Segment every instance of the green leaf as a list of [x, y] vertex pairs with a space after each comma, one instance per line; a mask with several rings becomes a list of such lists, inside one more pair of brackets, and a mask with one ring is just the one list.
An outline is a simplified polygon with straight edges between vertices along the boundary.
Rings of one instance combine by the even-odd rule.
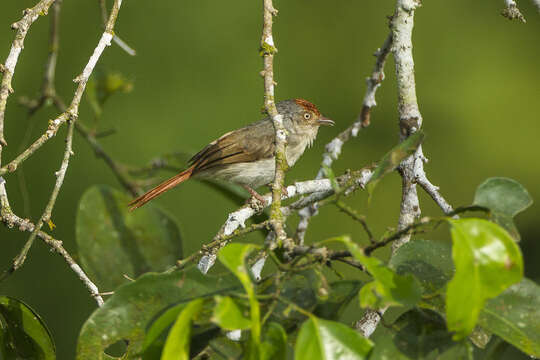
[[500, 295], [495, 298], [488, 301], [480, 314], [479, 320], [479, 324], [489, 331], [497, 335], [521, 350], [531, 356], [540, 357], [540, 286], [528, 279], [523, 279], [520, 283], [513, 285]]
[[497, 225], [482, 219], [468, 218], [456, 220], [449, 219], [453, 244], [452, 255], [456, 270], [455, 275], [448, 284], [446, 303], [446, 311], [448, 328], [456, 333], [456, 339], [466, 336], [474, 329], [480, 312], [484, 305], [485, 301], [498, 295], [511, 285], [520, 281], [523, 275], [523, 262], [521, 253], [518, 247], [506, 231]]
[[223, 329], [227, 330], [246, 329], [251, 327], [251, 320], [245, 316], [244, 312], [241, 308], [230, 296], [219, 296], [215, 296], [215, 306], [213, 312], [212, 320]]
[[342, 323], [320, 319], [312, 316], [301, 325], [295, 346], [295, 360], [316, 360], [361, 359], [366, 359], [373, 345], [371, 341], [363, 337], [357, 332]]
[[197, 299], [192, 301], [191, 301], [179, 315], [169, 333], [162, 353], [161, 360], [190, 360], [189, 348], [191, 333], [191, 326], [193, 318], [201, 311], [203, 303], [203, 299]]
[[420, 281], [423, 289], [423, 294], [432, 294], [441, 290], [451, 278], [454, 273], [454, 266], [451, 256], [451, 247], [449, 242], [434, 241], [430, 240], [413, 239], [409, 243], [403, 244], [391, 258], [388, 266], [401, 275], [405, 275], [410, 274]]
[[285, 331], [281, 325], [275, 322], [271, 322], [265, 327], [263, 337], [263, 341], [261, 345], [261, 360], [287, 359], [286, 352], [287, 354], [287, 336]]
[[473, 359], [470, 353], [472, 345], [465, 340], [457, 342], [452, 340], [452, 334], [447, 331], [444, 319], [434, 312], [426, 310], [412, 310], [403, 314], [393, 323], [391, 327], [378, 326], [371, 338], [375, 345], [373, 350], [369, 358], [371, 360], [384, 360], [388, 359], [395, 360], [440, 360]]
[[523, 186], [513, 179], [498, 177], [488, 179], [479, 186], [476, 191], [473, 204], [489, 208], [492, 213], [493, 220], [507, 230], [515, 239], [519, 241], [520, 237], [518, 232], [514, 224], [513, 219], [517, 214], [523, 211], [531, 205], [533, 201], [529, 193]]
[[19, 300], [6, 296], [0, 296], [0, 359], [5, 360], [31, 359], [42, 360], [56, 360], [55, 347], [51, 334], [40, 316], [27, 305]]
[[[181, 311], [185, 308], [186, 304], [182, 303], [169, 308], [153, 322], [150, 327], [146, 333], [142, 347], [142, 352], [145, 352], [150, 346], [154, 345], [156, 341], [164, 332], [176, 319]], [[163, 344], [159, 344], [157, 346], [159, 347]]]
[[236, 288], [240, 286], [229, 277], [204, 275], [194, 267], [187, 270], [161, 274], [150, 273], [142, 276], [133, 282], [120, 286], [101, 308], [95, 310], [82, 327], [77, 346], [77, 359], [84, 360], [97, 360], [105, 358], [103, 352], [108, 346], [120, 340], [127, 340], [129, 344], [127, 350], [128, 355], [139, 354], [142, 350], [145, 337], [145, 331], [153, 319], [165, 309], [174, 305], [186, 302], [194, 298], [216, 293], [225, 289]]
[[366, 284], [361, 289], [359, 294], [361, 306], [375, 309], [393, 305], [399, 305], [414, 306], [420, 299], [422, 291], [420, 284], [412, 275], [401, 276], [388, 267], [380, 260], [374, 257], [366, 256], [361, 248], [350, 240], [348, 237], [342, 237], [335, 240], [343, 242], [351, 253], [366, 269], [375, 280]]
[[76, 222], [76, 238], [82, 266], [88, 274], [97, 284], [100, 289], [107, 290], [112, 290], [128, 281], [123, 275], [133, 278], [150, 271], [163, 271], [174, 265], [177, 259], [182, 258], [182, 240], [178, 225], [174, 218], [151, 204], [130, 213], [126, 205], [131, 199], [121, 192], [105, 185], [90, 187], [83, 195], [79, 203]]
[[362, 282], [355, 280], [343, 280], [330, 283], [330, 289], [328, 298], [321, 302], [320, 300], [313, 312], [316, 315], [321, 318], [332, 320], [338, 320], [347, 306], [358, 293], [362, 285]]
[[375, 187], [381, 178], [385, 175], [393, 171], [404, 159], [413, 154], [424, 139], [424, 133], [420, 130], [410, 136], [387, 153], [384, 156], [378, 163], [367, 185], [368, 193], [372, 194]]
[[218, 256], [219, 260], [240, 280], [248, 296], [250, 305], [251, 325], [251, 339], [246, 358], [249, 359], [258, 359], [260, 352], [260, 336], [261, 332], [260, 315], [260, 307], [255, 295], [254, 287], [250, 279], [248, 270], [245, 265], [247, 256], [254, 250], [259, 248], [258, 246], [251, 244], [230, 243], [219, 251]]

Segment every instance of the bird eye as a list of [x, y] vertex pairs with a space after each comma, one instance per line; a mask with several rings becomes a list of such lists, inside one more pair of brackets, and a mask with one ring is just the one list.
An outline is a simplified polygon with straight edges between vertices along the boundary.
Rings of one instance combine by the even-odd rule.
[[311, 118], [311, 114], [307, 112], [305, 113], [304, 114], [304, 118], [305, 120], [309, 120]]

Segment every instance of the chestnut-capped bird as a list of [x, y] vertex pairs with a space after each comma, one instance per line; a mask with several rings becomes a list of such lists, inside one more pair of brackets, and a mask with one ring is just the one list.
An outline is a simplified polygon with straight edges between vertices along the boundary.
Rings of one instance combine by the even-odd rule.
[[[242, 128], [229, 132], [209, 144], [189, 160], [189, 168], [164, 182], [132, 201], [129, 205], [131, 210], [138, 208], [149, 201], [192, 177], [222, 180], [241, 185], [254, 197], [261, 201], [262, 197], [253, 189], [263, 185], [273, 183], [275, 176], [275, 130], [271, 118], [267, 117], [259, 121]], [[286, 152], [286, 158], [289, 166], [293, 166], [307, 147], [311, 146], [317, 135], [320, 125], [334, 125], [333, 121], [323, 116], [314, 104], [304, 99], [292, 99], [279, 102], [276, 106], [278, 111], [283, 117], [283, 123], [288, 134]]]

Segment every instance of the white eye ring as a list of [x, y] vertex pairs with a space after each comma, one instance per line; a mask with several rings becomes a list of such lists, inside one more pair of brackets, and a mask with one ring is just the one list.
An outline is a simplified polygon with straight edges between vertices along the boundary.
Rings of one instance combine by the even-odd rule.
[[305, 114], [304, 112], [304, 118], [305, 120], [309, 120], [311, 118], [311, 114], [306, 112]]

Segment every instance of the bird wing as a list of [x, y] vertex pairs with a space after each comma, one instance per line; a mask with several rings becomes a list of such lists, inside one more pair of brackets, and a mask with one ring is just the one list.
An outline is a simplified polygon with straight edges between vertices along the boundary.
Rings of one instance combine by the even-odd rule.
[[275, 134], [273, 125], [271, 121], [265, 119], [248, 126], [225, 134], [221, 137], [208, 145], [190, 159], [190, 164], [195, 165], [194, 172], [198, 172], [227, 164], [231, 164], [249, 162], [273, 157], [275, 152]]

